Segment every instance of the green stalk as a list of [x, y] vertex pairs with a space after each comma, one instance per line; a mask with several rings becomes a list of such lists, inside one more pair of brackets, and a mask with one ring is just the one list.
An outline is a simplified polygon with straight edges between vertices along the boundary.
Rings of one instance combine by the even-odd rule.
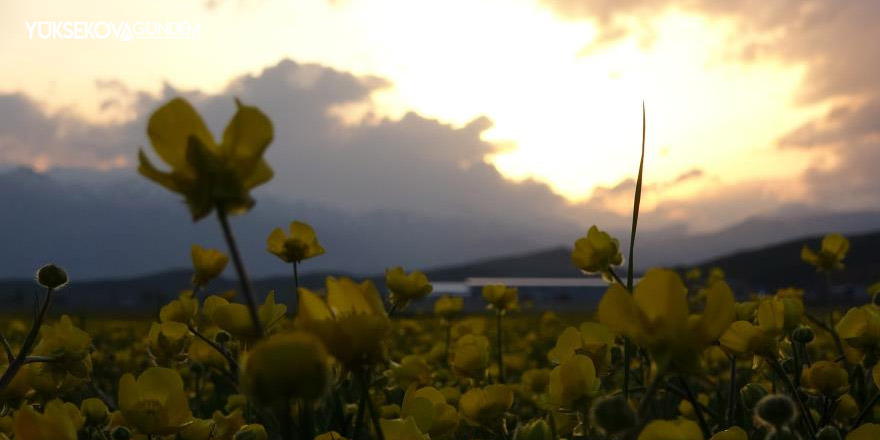
[[505, 380], [504, 376], [503, 359], [502, 332], [502, 315], [501, 311], [496, 312], [497, 342], [497, 352], [498, 374], [498, 381], [500, 384], [504, 384]]
[[[634, 246], [638, 220], [643, 181], [643, 174], [645, 150], [646, 128], [646, 115], [644, 101], [643, 104], [643, 124], [641, 148], [640, 160], [634, 197], [631, 231], [628, 262], [627, 269], [627, 280], [626, 287], [629, 292], [633, 293], [634, 267]], [[625, 336], [624, 341], [624, 398], [628, 400], [629, 396], [630, 372], [630, 348], [631, 342]]]
[[41, 327], [53, 298], [54, 289], [48, 286], [46, 297], [23, 344], [14, 359], [9, 359], [9, 364], [6, 370], [0, 378], [0, 392], [6, 389], [20, 369], [26, 362], [27, 358], [34, 346]]
[[260, 321], [255, 298], [252, 288], [233, 234], [231, 230], [225, 210], [218, 206], [217, 209], [217, 215], [226, 241], [230, 252], [233, 258], [233, 263], [239, 279], [241, 289], [247, 303], [257, 338], [261, 338], [263, 334], [262, 326]]

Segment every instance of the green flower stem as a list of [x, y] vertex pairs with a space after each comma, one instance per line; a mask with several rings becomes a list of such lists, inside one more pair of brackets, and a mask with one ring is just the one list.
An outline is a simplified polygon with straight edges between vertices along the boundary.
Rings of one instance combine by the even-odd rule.
[[20, 369], [26, 362], [27, 358], [34, 346], [41, 327], [53, 298], [54, 289], [49, 287], [44, 301], [23, 344], [22, 345], [17, 356], [12, 360], [0, 379], [0, 392], [6, 389]]
[[766, 359], [779, 377], [784, 381], [791, 394], [793, 394], [796, 402], [802, 415], [801, 419], [805, 420], [805, 424], [809, 432], [809, 438], [815, 438], [816, 428], [810, 412], [803, 400], [798, 388], [794, 384], [789, 376], [785, 372], [778, 360], [772, 357], [767, 357]]
[[835, 343], [838, 352], [840, 357], [845, 357], [843, 346], [839, 336], [835, 330], [824, 322], [825, 321], [814, 316], [804, 312], [804, 316], [819, 327], [829, 333], [832, 337]]
[[0, 344], [2, 344], [4, 350], [7, 358], [7, 362], [12, 362], [15, 357], [11, 346], [6, 338], [0, 332]]
[[231, 377], [237, 381], [237, 372], [240, 371], [240, 367], [234, 356], [227, 350], [202, 334], [190, 324], [187, 324], [188, 329], [197, 337], [206, 343], [216, 351], [222, 355], [227, 362], [231, 371]]
[[450, 351], [451, 331], [451, 327], [452, 327], [451, 323], [447, 323], [445, 330], [445, 354], [446, 362], [448, 363], [450, 359]]
[[866, 418], [868, 414], [873, 412], [873, 408], [880, 400], [880, 391], [878, 391], [862, 409], [852, 426], [852, 430], [859, 426], [862, 422]]
[[[368, 381], [364, 380], [363, 383], [363, 390], [366, 396], [367, 396], [366, 401], [368, 409], [370, 413], [372, 422], [374, 426], [378, 440], [385, 440], [384, 434], [381, 427], [380, 420], [380, 416], [373, 403], [371, 398], [369, 397], [368, 386], [369, 388]], [[368, 374], [364, 375], [368, 377]]]
[[[365, 411], [366, 410], [368, 391], [368, 387], [362, 384], [359, 402], [357, 412], [355, 418], [355, 422], [354, 429], [351, 439], [358, 439], [363, 428]], [[361, 381], [362, 383], [365, 381]]]
[[638, 408], [638, 415], [640, 420], [646, 423], [645, 416], [646, 416], [651, 403], [659, 388], [662, 381], [663, 381], [662, 377], [658, 375], [653, 382], [649, 385], [644, 394]]
[[686, 380], [683, 376], [679, 376], [679, 381], [685, 394], [686, 399], [691, 403], [700, 428], [703, 432], [704, 437], [708, 438], [712, 436], [712, 432], [704, 417], [702, 406], [694, 394]]
[[503, 361], [502, 318], [502, 314], [500, 310], [496, 314], [496, 327], [497, 345], [497, 349], [498, 377], [498, 383], [503, 384], [505, 383]]
[[242, 291], [247, 303], [255, 330], [257, 338], [261, 338], [263, 334], [262, 326], [259, 317], [255, 298], [252, 289], [250, 281], [247, 274], [233, 234], [230, 227], [226, 213], [219, 205], [217, 208], [217, 216], [230, 252], [233, 258], [233, 262], [237, 273]]
[[728, 398], [727, 426], [729, 427], [734, 426], [735, 418], [736, 417], [737, 387], [736, 375], [737, 371], [736, 358], [733, 356], [729, 356], [730, 366], [730, 382]]

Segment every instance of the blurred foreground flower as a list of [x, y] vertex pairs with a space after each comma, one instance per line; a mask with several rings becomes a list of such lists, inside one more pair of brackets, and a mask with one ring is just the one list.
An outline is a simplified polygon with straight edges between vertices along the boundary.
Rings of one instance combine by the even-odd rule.
[[390, 329], [390, 322], [386, 313], [378, 292], [372, 282], [368, 280], [359, 284], [348, 278], [326, 277], [326, 300], [306, 288], [299, 288], [299, 301], [297, 321], [302, 328], [313, 333], [322, 339], [332, 355], [346, 366], [351, 368], [371, 364], [385, 357], [384, 342]]
[[636, 286], [632, 295], [618, 283], [611, 285], [600, 302], [598, 313], [599, 321], [608, 328], [621, 333], [649, 349], [661, 367], [676, 367], [683, 370], [694, 371], [699, 367], [698, 356], [709, 344], [718, 339], [734, 319], [735, 315], [733, 293], [723, 281], [709, 286], [704, 311], [699, 314], [690, 314], [687, 296], [687, 290], [678, 274], [670, 270], [653, 269], [648, 271]]
[[830, 272], [843, 269], [843, 260], [847, 253], [850, 245], [849, 240], [839, 234], [833, 233], [824, 237], [821, 243], [821, 247], [818, 253], [806, 246], [802, 247], [801, 257], [804, 261], [816, 267], [817, 272]]
[[237, 111], [224, 130], [222, 140], [218, 145], [199, 115], [187, 101], [181, 98], [175, 98], [154, 112], [150, 117], [147, 132], [155, 153], [171, 168], [170, 172], [159, 171], [149, 160], [142, 149], [139, 153], [139, 173], [169, 190], [183, 195], [194, 221], [200, 220], [217, 208], [228, 214], [242, 213], [250, 209], [255, 202], [249, 194], [252, 189], [270, 180], [274, 174], [262, 157], [273, 138], [273, 127], [268, 118], [256, 107], [246, 106], [236, 99]]

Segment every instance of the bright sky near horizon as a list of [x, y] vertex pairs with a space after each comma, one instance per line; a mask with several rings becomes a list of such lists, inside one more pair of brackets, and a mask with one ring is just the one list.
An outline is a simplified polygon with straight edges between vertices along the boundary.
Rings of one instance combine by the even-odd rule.
[[[96, 82], [115, 80], [131, 90], [157, 93], [165, 82], [178, 88], [217, 92], [238, 75], [254, 74], [286, 57], [301, 63], [312, 62], [360, 75], [372, 75], [386, 79], [392, 85], [373, 94], [372, 113], [398, 119], [409, 110], [459, 127], [482, 115], [495, 123], [482, 137], [499, 148], [485, 158], [510, 179], [536, 178], [574, 202], [588, 197], [597, 186], [611, 187], [635, 173], [641, 130], [641, 102], [647, 105], [649, 182], [661, 185], [697, 169], [703, 173], [701, 179], [654, 192], [654, 197], [692, 198], [704, 191], [709, 184], [785, 179], [799, 174], [816, 161], [815, 153], [777, 148], [777, 139], [828, 110], [828, 103], [806, 106], [796, 102], [806, 68], [774, 59], [745, 60], [739, 53], [736, 28], [730, 20], [669, 9], [651, 19], [649, 35], [636, 33], [605, 45], [596, 44], [599, 35], [595, 21], [562, 17], [536, 0], [448, 0], [443, 2], [378, 0], [226, 1], [207, 8], [203, 2], [90, 0], [85, 2], [0, 0], [0, 56], [5, 61], [0, 73], [0, 92], [24, 92], [52, 111], [72, 111], [94, 120], [106, 120]], [[184, 21], [200, 24], [201, 38], [187, 41], [45, 40], [30, 37], [25, 23], [39, 20], [90, 21]], [[798, 194], [798, 188], [786, 188], [786, 193]]]

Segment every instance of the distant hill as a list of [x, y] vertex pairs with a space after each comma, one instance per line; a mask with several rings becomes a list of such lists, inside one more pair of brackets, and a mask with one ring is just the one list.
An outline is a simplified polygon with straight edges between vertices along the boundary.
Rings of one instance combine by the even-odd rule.
[[[819, 235], [756, 249], [739, 252], [692, 266], [707, 270], [712, 267], [719, 267], [725, 271], [733, 287], [741, 295], [751, 291], [773, 291], [778, 288], [793, 286], [816, 292], [825, 288], [825, 279], [800, 259], [800, 250], [804, 244], [818, 249], [821, 239]], [[57, 306], [62, 310], [99, 312], [104, 311], [140, 313], [149, 310], [155, 310], [189, 285], [190, 271], [179, 270], [159, 273], [141, 277], [74, 282], [57, 297]], [[470, 277], [574, 277], [583, 276], [570, 263], [570, 249], [556, 248], [550, 250], [427, 270], [428, 278], [434, 281], [460, 281]], [[831, 278], [838, 293], [850, 291], [855, 294], [869, 284], [880, 280], [880, 231], [871, 233], [850, 236], [851, 247], [845, 261], [846, 269]], [[32, 280], [0, 280], [0, 294], [6, 310], [23, 310], [31, 307], [33, 295], [37, 288]], [[291, 276], [282, 276], [255, 279], [254, 288], [261, 298], [269, 291], [275, 290], [279, 301], [288, 302], [292, 299], [293, 283]], [[322, 288], [327, 272], [316, 272], [303, 275], [300, 281], [304, 287]], [[211, 283], [212, 293], [237, 288], [237, 281], [231, 278], [221, 278]], [[384, 276], [377, 274], [371, 277], [381, 288]], [[334, 276], [351, 275], [333, 271]], [[681, 270], [689, 268], [680, 265]]]

